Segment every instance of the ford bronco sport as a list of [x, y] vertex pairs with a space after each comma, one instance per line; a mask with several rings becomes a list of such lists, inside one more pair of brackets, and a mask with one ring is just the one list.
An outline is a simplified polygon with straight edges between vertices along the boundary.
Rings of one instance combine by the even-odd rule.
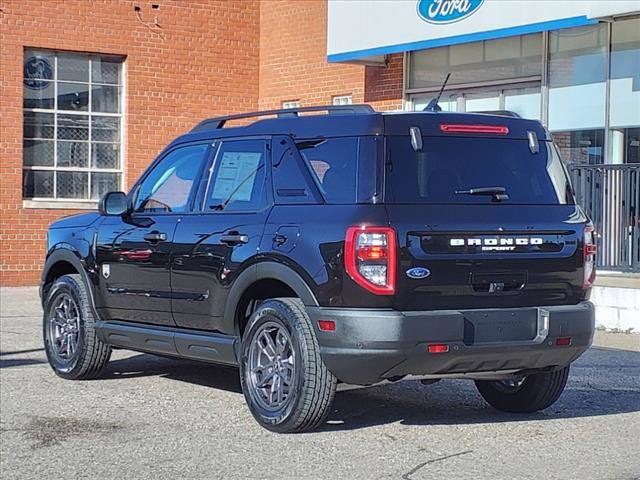
[[[548, 133], [539, 122], [506, 116], [434, 112], [380, 113], [361, 105], [334, 107], [312, 107], [211, 118], [169, 144], [127, 194], [110, 191], [100, 199], [99, 211], [66, 218], [51, 224], [41, 288], [44, 344], [51, 367], [64, 379], [85, 379], [100, 376], [113, 347], [240, 367], [241, 385], [249, 408], [260, 425], [277, 432], [301, 432], [319, 427], [329, 413], [338, 382], [366, 385], [411, 376], [430, 382], [445, 378], [471, 378], [488, 404], [505, 412], [532, 412], [551, 406], [563, 392], [571, 363], [591, 345], [594, 328], [594, 306], [587, 300], [594, 277], [595, 244], [592, 224], [575, 201], [566, 170]], [[228, 127], [231, 120], [262, 117], [252, 123]]]

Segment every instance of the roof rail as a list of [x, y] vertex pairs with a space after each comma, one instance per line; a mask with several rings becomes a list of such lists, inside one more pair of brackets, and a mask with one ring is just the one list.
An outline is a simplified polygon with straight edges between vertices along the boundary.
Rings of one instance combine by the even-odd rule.
[[374, 113], [375, 111], [371, 106], [364, 104], [354, 104], [350, 105], [341, 105], [313, 106], [252, 112], [209, 118], [201, 122], [194, 127], [191, 132], [223, 128], [227, 121], [248, 118], [276, 115], [279, 118], [294, 117], [298, 117], [299, 113], [310, 112], [320, 112], [325, 111], [329, 114], [363, 114]]
[[494, 115], [501, 116], [517, 118], [521, 118], [521, 116], [517, 113], [513, 111], [505, 110], [493, 110], [491, 111], [476, 111], [468, 112], [466, 113], [481, 114]]

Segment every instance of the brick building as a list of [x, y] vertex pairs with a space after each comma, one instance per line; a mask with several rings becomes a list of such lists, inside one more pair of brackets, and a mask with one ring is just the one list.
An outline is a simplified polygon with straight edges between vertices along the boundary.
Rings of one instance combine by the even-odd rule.
[[[579, 167], [580, 182], [594, 173], [588, 168], [603, 164], [632, 165], [640, 160], [640, 22], [637, 2], [616, 1], [572, 3], [538, 2], [539, 8], [523, 16], [520, 2], [425, 0], [362, 2], [328, 0], [189, 0], [0, 0], [0, 242], [0, 284], [5, 285], [37, 284], [43, 258], [47, 225], [56, 218], [96, 207], [96, 199], [107, 190], [128, 188], [166, 143], [207, 116], [252, 110], [337, 103], [368, 103], [381, 110], [420, 109], [434, 96], [447, 72], [453, 73], [440, 103], [445, 110], [471, 111], [508, 109], [543, 122], [555, 136], [567, 163]], [[627, 229], [631, 235], [608, 247], [614, 252], [603, 268], [628, 272], [640, 270], [640, 239], [628, 202], [599, 229]], [[584, 198], [595, 209], [601, 200]]]

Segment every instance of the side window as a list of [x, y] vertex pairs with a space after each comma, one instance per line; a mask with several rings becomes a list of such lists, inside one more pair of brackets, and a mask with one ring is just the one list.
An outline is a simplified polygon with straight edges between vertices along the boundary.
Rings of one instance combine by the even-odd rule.
[[140, 185], [136, 197], [134, 208], [136, 212], [171, 213], [182, 213], [187, 211], [189, 207], [189, 199], [199, 172], [204, 162], [209, 144], [199, 144], [182, 147], [172, 151], [161, 160], [146, 177]]
[[266, 140], [240, 140], [238, 141], [223, 141], [217, 153], [214, 161], [213, 170], [206, 192], [204, 207], [204, 211], [214, 211], [218, 210], [233, 211], [247, 211], [258, 210], [261, 204], [265, 175]]
[[357, 195], [357, 181], [359, 138], [331, 138], [314, 141], [306, 141], [298, 142], [297, 146], [302, 156], [311, 167], [321, 187], [327, 203], [336, 204], [352, 203], [356, 201]]

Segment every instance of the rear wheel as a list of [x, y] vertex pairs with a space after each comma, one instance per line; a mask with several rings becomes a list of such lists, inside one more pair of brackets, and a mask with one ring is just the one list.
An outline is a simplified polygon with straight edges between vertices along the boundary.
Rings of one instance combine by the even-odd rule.
[[81, 278], [77, 273], [59, 277], [48, 290], [44, 306], [43, 323], [43, 337], [46, 354], [49, 362], [56, 374], [64, 378], [78, 380], [96, 378], [107, 364], [111, 353], [110, 347], [98, 339], [95, 330], [95, 319], [91, 310], [86, 290]]
[[529, 375], [516, 380], [486, 381], [476, 381], [476, 386], [479, 392], [486, 401], [495, 408], [504, 412], [517, 413], [530, 413], [544, 409], [552, 405], [561, 395], [565, 387], [569, 372], [569, 365], [561, 369], [550, 372], [546, 372]]
[[242, 342], [241, 381], [245, 398], [251, 412], [261, 426], [276, 432], [287, 433], [308, 431], [316, 428], [324, 422], [330, 410], [336, 390], [336, 379], [324, 364], [320, 356], [318, 343], [309, 319], [299, 299], [281, 298], [268, 300], [261, 304], [253, 314], [244, 333]]

